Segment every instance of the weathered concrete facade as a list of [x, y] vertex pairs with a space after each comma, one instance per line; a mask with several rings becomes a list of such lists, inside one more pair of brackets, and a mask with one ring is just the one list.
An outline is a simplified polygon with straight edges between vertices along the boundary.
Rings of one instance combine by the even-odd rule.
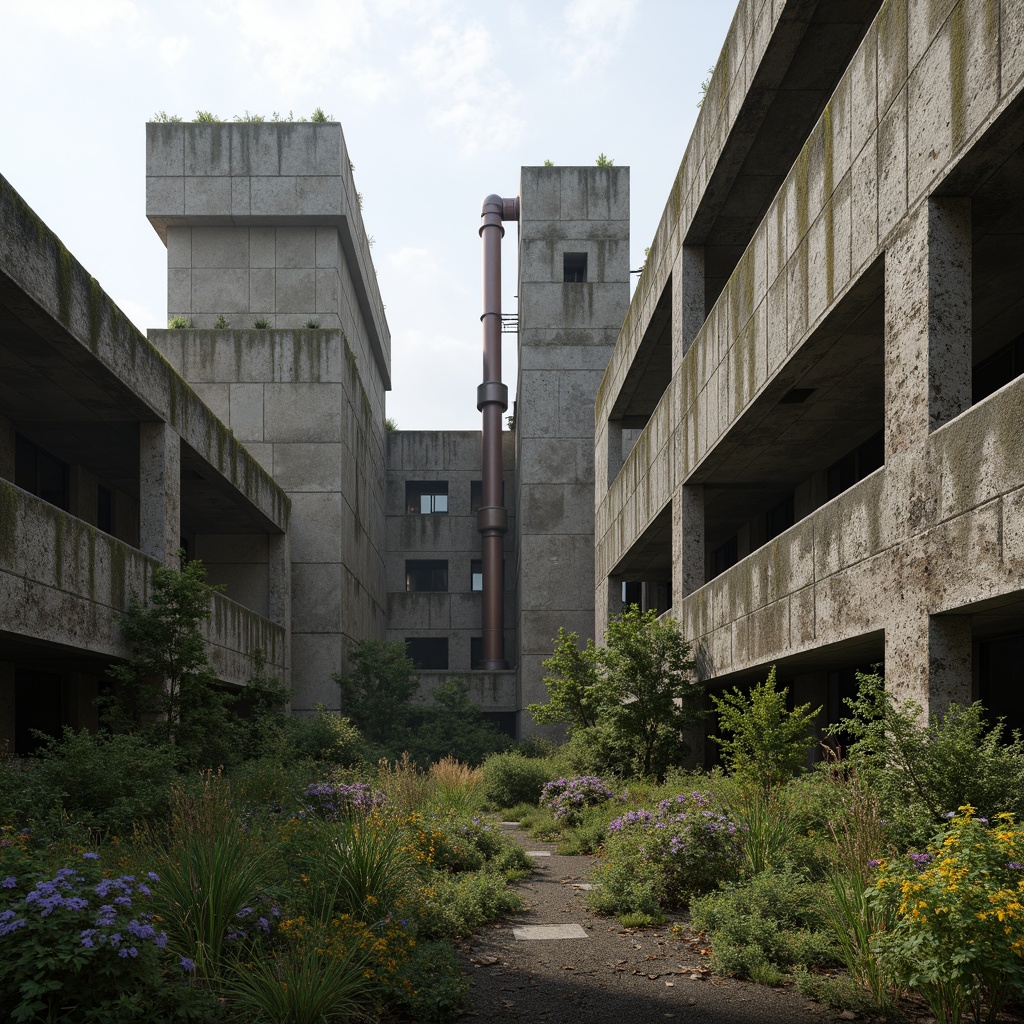
[[[149, 335], [165, 356], [288, 494], [293, 510], [290, 536], [292, 669], [295, 711], [309, 711], [316, 702], [339, 705], [331, 674], [344, 669], [347, 647], [365, 637], [383, 637], [386, 619], [384, 511], [384, 391], [390, 387], [390, 340], [343, 136], [339, 124], [151, 124], [147, 126], [147, 215], [168, 248], [168, 310], [201, 329], [154, 330]], [[232, 583], [241, 566], [262, 554], [251, 546], [226, 547], [215, 537], [197, 538], [195, 554], [206, 562], [215, 581]], [[232, 327], [210, 330], [220, 317]]]
[[523, 707], [547, 699], [541, 662], [550, 656], [560, 625], [585, 637], [593, 636], [594, 612], [588, 584], [593, 574], [594, 402], [629, 302], [629, 169], [625, 167], [527, 167], [520, 172], [518, 372], [515, 413], [516, 455], [515, 485], [516, 541], [515, 573], [519, 732], [531, 732], [537, 728]]
[[[596, 492], [596, 599], [599, 631], [619, 602], [623, 580], [663, 585], [663, 603], [695, 643], [701, 675], [714, 683], [762, 677], [772, 663], [797, 684], [798, 697], [834, 706], [837, 673], [884, 658], [887, 686], [932, 712], [977, 693], [979, 645], [1024, 626], [1024, 567], [1020, 547], [1022, 383], [1007, 358], [1024, 334], [1024, 19], [1019, 4], [994, 0], [827, 4], [741, 2], [598, 397], [596, 460], [609, 469]], [[620, 439], [624, 427], [644, 429], [624, 459]], [[778, 136], [769, 126], [802, 121], [801, 132]], [[814, 96], [798, 96], [795, 83], [813, 81]]]
[[252, 652], [265, 651], [271, 669], [288, 678], [290, 635], [286, 621], [291, 569], [284, 555], [290, 510], [289, 498], [128, 320], [4, 179], [0, 178], [0, 387], [4, 415], [0, 419], [0, 743], [22, 751], [33, 742], [28, 729], [96, 725], [95, 699], [111, 661], [130, 655], [116, 621], [132, 597], [145, 598], [154, 566], [176, 563], [178, 548], [199, 536], [217, 535], [223, 544], [258, 549], [225, 595], [216, 595], [206, 634], [214, 667], [223, 682], [241, 684], [252, 672]]

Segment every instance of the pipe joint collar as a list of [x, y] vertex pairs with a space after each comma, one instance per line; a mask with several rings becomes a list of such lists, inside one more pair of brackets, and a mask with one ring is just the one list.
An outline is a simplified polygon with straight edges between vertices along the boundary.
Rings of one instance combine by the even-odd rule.
[[508, 526], [508, 514], [506, 508], [498, 506], [483, 506], [478, 509], [477, 516], [477, 523], [478, 531], [482, 533], [506, 533]]
[[486, 381], [477, 386], [477, 411], [482, 411], [485, 405], [497, 403], [504, 412], [508, 407], [508, 388], [504, 383], [497, 381]]

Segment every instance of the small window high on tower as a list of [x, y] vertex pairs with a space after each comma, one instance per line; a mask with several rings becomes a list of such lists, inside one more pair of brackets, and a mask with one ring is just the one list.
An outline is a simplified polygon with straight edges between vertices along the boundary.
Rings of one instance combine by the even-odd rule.
[[587, 253], [578, 253], [565, 252], [563, 256], [563, 282], [568, 283], [584, 283], [587, 279]]

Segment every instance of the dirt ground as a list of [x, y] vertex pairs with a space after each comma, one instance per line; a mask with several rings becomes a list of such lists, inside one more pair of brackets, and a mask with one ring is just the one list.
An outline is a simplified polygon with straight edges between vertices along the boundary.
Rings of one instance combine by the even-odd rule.
[[[673, 937], [670, 926], [626, 930], [615, 920], [592, 914], [585, 901], [586, 891], [573, 886], [586, 883], [595, 861], [592, 856], [558, 856], [553, 844], [538, 842], [517, 829], [508, 831], [525, 849], [550, 852], [550, 857], [536, 857], [534, 875], [517, 884], [527, 906], [524, 913], [477, 932], [460, 950], [472, 986], [464, 1017], [486, 1021], [535, 1021], [546, 1024], [652, 1024], [668, 1020], [698, 1024], [763, 1024], [869, 1018], [859, 1014], [855, 1018], [807, 1001], [794, 987], [773, 989], [711, 975], [705, 945], [688, 933], [681, 938]], [[512, 928], [521, 925], [561, 925], [580, 924], [589, 938], [520, 941], [514, 938]]]

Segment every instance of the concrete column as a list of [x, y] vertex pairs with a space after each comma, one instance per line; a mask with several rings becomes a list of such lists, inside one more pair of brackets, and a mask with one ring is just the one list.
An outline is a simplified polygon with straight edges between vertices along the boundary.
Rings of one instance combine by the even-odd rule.
[[895, 612], [885, 632], [885, 667], [886, 687], [900, 703], [911, 699], [922, 707], [922, 721], [928, 721], [934, 714], [943, 714], [951, 703], [963, 705], [970, 703], [972, 695], [972, 640], [971, 617], [966, 615], [932, 616], [916, 608]]
[[885, 254], [885, 460], [923, 441], [931, 431], [958, 415], [971, 405], [972, 351], [971, 264], [971, 200], [962, 198], [936, 198], [919, 208]]
[[673, 602], [677, 604], [679, 600], [699, 589], [705, 582], [705, 527], [703, 485], [682, 486], [673, 497], [672, 510], [673, 536], [673, 574], [679, 585], [674, 588]]
[[595, 642], [600, 646], [604, 641], [604, 637], [610, 618], [621, 613], [623, 609], [622, 594], [622, 586], [623, 582], [621, 576], [610, 576], [598, 590], [595, 602], [595, 613], [594, 632]]
[[681, 246], [673, 268], [672, 291], [672, 371], [674, 376], [706, 318], [705, 299], [704, 248], [695, 246]]
[[140, 424], [140, 549], [146, 554], [170, 566], [178, 568], [181, 530], [180, 508], [181, 502], [180, 437], [168, 424], [145, 422]]
[[15, 742], [15, 716], [16, 712], [15, 695], [15, 667], [12, 663], [0, 662], [0, 754], [14, 752]]
[[291, 618], [291, 565], [290, 536], [286, 533], [268, 535], [268, 595], [268, 617], [275, 623], [283, 627], [290, 636]]
[[15, 429], [13, 421], [4, 416], [0, 415], [0, 478], [13, 482], [15, 478]]
[[606, 443], [607, 447], [606, 476], [604, 480], [599, 480], [598, 485], [603, 484], [602, 494], [608, 491], [623, 465], [622, 440], [623, 429], [621, 420], [610, 420], [606, 423]]

